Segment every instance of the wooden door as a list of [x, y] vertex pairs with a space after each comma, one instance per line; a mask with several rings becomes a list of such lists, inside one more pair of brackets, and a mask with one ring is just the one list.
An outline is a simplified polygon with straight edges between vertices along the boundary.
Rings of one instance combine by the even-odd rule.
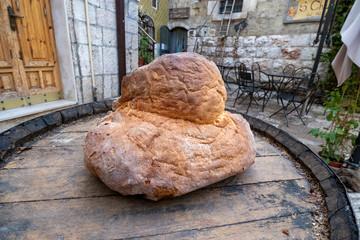
[[[0, 0], [0, 90], [0, 106], [2, 110], [56, 100], [60, 99], [62, 95], [62, 88], [55, 41], [54, 32], [51, 13], [50, 0], [33, 0], [29, 1], [11, 0]], [[9, 11], [13, 11], [14, 17], [11, 23]]]

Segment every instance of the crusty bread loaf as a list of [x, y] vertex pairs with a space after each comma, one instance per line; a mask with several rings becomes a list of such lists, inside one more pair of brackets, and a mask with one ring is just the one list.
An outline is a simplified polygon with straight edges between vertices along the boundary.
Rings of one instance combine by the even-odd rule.
[[216, 120], [219, 115], [223, 113], [226, 99], [226, 92], [222, 78], [215, 64], [199, 54], [183, 52], [185, 53], [169, 54], [165, 55], [159, 58], [150, 64], [134, 70], [132, 74], [123, 78], [122, 85], [122, 94], [120, 98], [114, 102], [113, 110], [127, 106], [138, 110], [155, 113], [164, 116], [172, 118], [178, 118], [199, 123], [210, 123]]
[[255, 155], [255, 141], [249, 125], [241, 115], [233, 114], [224, 111], [224, 106], [226, 99], [226, 92], [219, 73], [215, 65], [196, 53], [179, 53], [177, 54], [165, 55], [147, 66], [139, 68], [130, 75], [124, 78], [122, 88], [122, 96], [113, 102], [113, 111], [103, 118], [98, 125], [88, 133], [84, 150], [84, 158], [85, 164], [89, 171], [100, 178], [108, 187], [125, 195], [143, 194], [146, 198], [154, 200], [181, 195], [224, 179], [242, 172], [254, 163]]

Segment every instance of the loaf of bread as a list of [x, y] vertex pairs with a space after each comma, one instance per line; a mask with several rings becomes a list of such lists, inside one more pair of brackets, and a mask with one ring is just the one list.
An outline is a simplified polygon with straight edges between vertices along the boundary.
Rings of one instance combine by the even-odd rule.
[[220, 74], [215, 64], [199, 54], [193, 53], [176, 53], [162, 56], [148, 65], [137, 69], [131, 74], [123, 78], [120, 98], [113, 102], [113, 112], [108, 113], [95, 128], [88, 132], [84, 149], [85, 164], [91, 173], [100, 178], [108, 187], [125, 195], [143, 194], [148, 199], [154, 200], [181, 195], [224, 179], [242, 172], [255, 162], [255, 141], [249, 125], [242, 116], [224, 111], [226, 96], [226, 91]]

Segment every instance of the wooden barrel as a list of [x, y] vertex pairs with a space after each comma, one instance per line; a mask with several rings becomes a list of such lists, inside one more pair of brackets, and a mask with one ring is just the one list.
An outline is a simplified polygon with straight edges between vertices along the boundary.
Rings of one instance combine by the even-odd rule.
[[[0, 239], [168, 239], [322, 239], [344, 233], [334, 232], [330, 222], [334, 213], [327, 210], [328, 206], [321, 184], [307, 171], [281, 148], [269, 143], [268, 138], [256, 134], [257, 153], [255, 164], [242, 173], [218, 183], [176, 198], [162, 200], [157, 202], [150, 201], [138, 196], [123, 196], [111, 190], [88, 172], [83, 162], [83, 149], [85, 137], [89, 129], [95, 126], [102, 114], [98, 114], [79, 119], [69, 124], [63, 124], [25, 143], [6, 158], [6, 163], [0, 170]], [[342, 220], [347, 220], [349, 216], [342, 216]]]

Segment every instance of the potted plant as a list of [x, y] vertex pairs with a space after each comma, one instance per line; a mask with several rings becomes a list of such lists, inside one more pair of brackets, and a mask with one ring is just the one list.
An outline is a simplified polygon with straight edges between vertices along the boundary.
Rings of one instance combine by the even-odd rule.
[[143, 34], [140, 36], [138, 50], [139, 48], [139, 66], [150, 63], [153, 59], [153, 56], [151, 52], [149, 52], [148, 48], [150, 40], [149, 37], [144, 34]]
[[360, 70], [356, 73], [358, 69], [354, 66], [353, 74], [351, 78], [347, 80], [341, 88], [336, 88], [327, 94], [328, 101], [324, 104], [326, 112], [329, 112], [326, 118], [330, 123], [329, 127], [312, 129], [309, 133], [316, 137], [319, 137], [325, 140], [325, 144], [322, 145], [322, 148], [319, 154], [325, 162], [331, 165], [334, 163], [342, 163], [345, 159], [345, 155], [351, 155], [357, 146], [355, 143], [357, 136], [354, 131], [358, 128], [359, 124], [356, 118], [356, 112], [359, 111], [360, 78]]

